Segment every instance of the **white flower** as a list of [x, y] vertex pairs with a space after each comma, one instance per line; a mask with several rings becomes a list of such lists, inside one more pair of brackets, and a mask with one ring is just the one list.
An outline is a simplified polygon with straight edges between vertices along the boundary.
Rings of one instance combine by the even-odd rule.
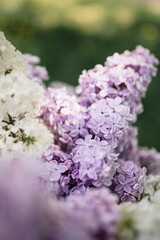
[[27, 66], [24, 60], [24, 57], [22, 53], [21, 53], [17, 50], [15, 48], [9, 41], [7, 41], [3, 33], [4, 32], [0, 32], [0, 68], [0, 75], [6, 75], [4, 74], [8, 72], [6, 71], [16, 70], [20, 71], [24, 73], [26, 73]]
[[24, 73], [16, 70], [11, 72], [11, 73], [6, 75], [0, 76], [0, 90], [1, 88], [0, 95], [0, 115], [4, 118], [6, 118], [7, 114], [11, 115], [13, 117], [17, 117], [20, 115], [29, 114], [27, 115], [37, 116], [40, 114], [40, 110], [43, 98], [44, 91], [42, 87], [37, 83], [33, 81], [28, 79]]
[[119, 225], [119, 239], [142, 240], [158, 240], [160, 235], [160, 190], [158, 190], [153, 196], [151, 201], [150, 201], [146, 198], [144, 198], [141, 202], [137, 203], [124, 203], [120, 205], [120, 208], [122, 216]]
[[25, 152], [27, 153], [36, 155], [41, 156], [45, 150], [49, 147], [53, 141], [53, 135], [48, 131], [47, 127], [40, 123], [38, 119], [34, 119], [27, 117], [29, 118], [24, 118], [20, 120], [16, 120], [14, 124], [15, 125], [9, 125], [8, 129], [6, 132], [2, 127], [0, 130], [1, 137], [0, 140], [0, 148], [1, 152], [5, 152], [6, 151], [16, 153], [14, 152], [20, 153]]
[[27, 78], [26, 73], [26, 65], [24, 60], [24, 56], [12, 46], [10, 42], [5, 39], [4, 34], [0, 31], [0, 90], [1, 88], [0, 95], [0, 155], [7, 152], [11, 152], [12, 154], [25, 152], [31, 154], [41, 156], [46, 149], [53, 143], [53, 135], [49, 131], [46, 126], [43, 125], [36, 117], [40, 116], [41, 110], [42, 101], [44, 97], [44, 89], [37, 83]]

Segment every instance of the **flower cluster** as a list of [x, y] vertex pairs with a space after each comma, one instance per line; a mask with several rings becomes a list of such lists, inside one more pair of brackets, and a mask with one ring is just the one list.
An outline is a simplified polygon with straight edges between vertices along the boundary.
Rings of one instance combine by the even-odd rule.
[[25, 61], [27, 64], [27, 76], [29, 79], [33, 79], [37, 82], [44, 87], [43, 81], [48, 80], [48, 74], [46, 68], [38, 65], [36, 65], [40, 63], [40, 58], [36, 56], [34, 56], [30, 54], [26, 54], [24, 55], [25, 57]]
[[128, 127], [128, 124], [133, 118], [132, 114], [130, 114], [130, 109], [122, 103], [122, 98], [118, 97], [117, 97], [113, 99], [112, 98], [102, 99], [94, 103], [88, 108], [89, 112], [89, 119], [87, 123], [87, 127], [89, 128], [91, 133], [102, 138], [107, 140], [110, 144], [112, 148], [113, 148], [117, 147], [118, 143], [118, 141], [122, 136]]
[[121, 160], [120, 162], [120, 166], [118, 167], [116, 175], [114, 177], [114, 184], [113, 184], [115, 192], [117, 192], [119, 196], [121, 201], [134, 201], [139, 200], [141, 195], [143, 191], [143, 187], [146, 180], [146, 174], [145, 176], [146, 170], [147, 169], [143, 168], [141, 169], [134, 164], [133, 161], [125, 161]]
[[43, 160], [43, 169], [42, 167], [40, 178], [41, 176], [41, 181], [42, 185], [46, 188], [53, 194], [64, 196], [68, 194], [70, 185], [71, 183], [71, 176], [72, 166], [73, 164], [71, 160], [69, 155], [60, 150], [59, 146], [57, 145], [51, 145], [44, 154], [42, 158]]
[[79, 79], [79, 85], [76, 89], [78, 97], [73, 88], [62, 86], [58, 88], [54, 83], [48, 90], [43, 84], [43, 80], [47, 80], [48, 76], [45, 68], [39, 66], [39, 58], [28, 54], [23, 55], [19, 52], [5, 39], [4, 34], [0, 32], [0, 119], [0, 160], [1, 164], [0, 175], [0, 239], [14, 240], [18, 239], [51, 240], [119, 240], [123, 239], [134, 240], [159, 239], [159, 227], [160, 219], [159, 215], [160, 193], [160, 154], [154, 149], [149, 149], [138, 146], [137, 133], [137, 128], [132, 126], [137, 116], [142, 110], [141, 98], [144, 96], [151, 79], [156, 73], [156, 67], [158, 60], [147, 50], [139, 45], [133, 52], [126, 51], [122, 54], [115, 53], [112, 57], [108, 57], [104, 66], [98, 64], [91, 70], [83, 72]]
[[31, 80], [27, 78], [26, 73], [26, 65], [24, 60], [24, 56], [19, 52], [5, 39], [4, 35], [0, 31], [0, 60], [2, 63], [0, 67], [0, 90], [1, 88], [0, 97], [0, 154], [7, 151], [18, 152], [26, 152], [33, 153], [41, 155], [52, 142], [53, 137], [49, 132], [44, 124], [39, 122], [36, 118], [40, 115], [41, 111], [41, 107], [44, 94], [43, 88], [38, 84]]
[[160, 171], [160, 153], [156, 153], [158, 152], [154, 149], [148, 150], [150, 149], [144, 148], [139, 148], [138, 152], [137, 153], [138, 161], [140, 165], [140, 166], [145, 167], [146, 167], [147, 171], [147, 174], [153, 174], [155, 175], [159, 173]]
[[73, 153], [72, 151], [73, 158], [73, 162], [75, 163], [73, 172], [72, 174], [78, 183], [77, 187], [82, 185], [82, 182], [85, 187], [90, 186], [97, 186], [99, 187], [103, 185], [108, 186], [112, 185], [111, 184], [111, 180], [114, 174], [116, 166], [115, 162], [117, 159], [117, 155], [113, 153], [112, 154], [111, 148], [107, 141], [101, 141], [99, 137], [92, 138], [92, 135], [87, 135], [84, 140], [79, 138], [76, 142], [76, 148], [75, 146]]
[[87, 135], [88, 132], [86, 127], [85, 120], [85, 108], [80, 105], [77, 100], [76, 96], [68, 94], [65, 88], [55, 89], [51, 88], [50, 87], [46, 93], [43, 106], [43, 118], [46, 125], [50, 127], [52, 132], [54, 135], [55, 139], [55, 143], [61, 146], [62, 150], [64, 150], [70, 152], [75, 145], [75, 141], [81, 136], [83, 137]]
[[[83, 72], [79, 79], [79, 85], [76, 89], [80, 97], [76, 97], [73, 93], [68, 93], [66, 88], [49, 88], [46, 92], [42, 108], [43, 112], [42, 114], [45, 124], [49, 126], [55, 137], [55, 142], [63, 152], [68, 153], [69, 157], [72, 161], [72, 168], [67, 180], [70, 189], [69, 193], [80, 192], [86, 192], [88, 188], [104, 186], [109, 186], [118, 194], [121, 201], [124, 201], [140, 199], [145, 181], [145, 170], [139, 167], [143, 165], [138, 154], [139, 150], [137, 142], [137, 130], [130, 125], [136, 120], [136, 115], [141, 112], [141, 99], [144, 95], [152, 76], [156, 75], [156, 67], [158, 60], [147, 50], [139, 46], [133, 52], [125, 51], [122, 55], [114, 54], [113, 57], [108, 57], [104, 66], [100, 65], [96, 65], [94, 69]], [[131, 172], [123, 172], [122, 169], [129, 167]], [[121, 186], [125, 184], [125, 189]]]
[[141, 98], [145, 94], [147, 87], [151, 80], [151, 76], [155, 76], [156, 72], [155, 66], [158, 64], [158, 60], [147, 50], [140, 46], [139, 46], [132, 52], [126, 51], [122, 54], [115, 53], [112, 57], [108, 57], [105, 63], [105, 66], [97, 65], [92, 69], [88, 71], [84, 70], [82, 74], [79, 79], [79, 85], [77, 88], [77, 93], [82, 95], [82, 100], [83, 104], [90, 104], [96, 101], [96, 99], [109, 98], [114, 98], [118, 96], [122, 98], [125, 105], [129, 106], [131, 111], [134, 115], [134, 120], [136, 119], [136, 115], [142, 111]]
[[160, 218], [159, 212], [160, 210], [160, 191], [158, 190], [153, 196], [151, 201], [150, 201], [146, 198], [144, 198], [141, 202], [137, 203], [124, 203], [120, 205], [120, 210], [122, 218], [121, 219], [119, 223], [119, 228], [117, 234], [117, 239], [124, 240], [122, 239], [139, 240], [151, 240], [149, 239], [157, 240], [159, 239], [160, 229], [159, 230]]

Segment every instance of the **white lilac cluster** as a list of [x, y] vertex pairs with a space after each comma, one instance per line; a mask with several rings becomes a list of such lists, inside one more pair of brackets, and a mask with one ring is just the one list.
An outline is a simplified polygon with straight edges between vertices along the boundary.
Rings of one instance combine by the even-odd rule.
[[[134, 203], [128, 202], [129, 203], [124, 203], [120, 205], [121, 219], [119, 223], [119, 228], [117, 234], [117, 238], [121, 240], [127, 239], [128, 240], [148, 240], [152, 239], [154, 240], [158, 240], [160, 235], [160, 230], [159, 226], [160, 222], [160, 190], [158, 189], [154, 194], [152, 191], [152, 196], [149, 200], [147, 197], [142, 200], [138, 203]], [[154, 186], [150, 184], [150, 189]], [[155, 181], [157, 180], [155, 176]]]
[[25, 62], [24, 56], [18, 51], [5, 39], [4, 34], [0, 31], [0, 63], [1, 61], [0, 70], [0, 136], [0, 154], [7, 151], [14, 152], [27, 152], [36, 154], [41, 155], [52, 142], [52, 136], [47, 129], [46, 126], [37, 119], [41, 112], [41, 107], [44, 94], [43, 88], [38, 84], [31, 80], [27, 78], [26, 73], [27, 66]]
[[160, 221], [160, 155], [156, 150], [139, 147], [137, 137], [137, 128], [132, 126], [142, 109], [141, 99], [145, 94], [148, 85], [155, 74], [158, 61], [149, 51], [139, 46], [132, 52], [126, 51], [122, 54], [115, 53], [112, 57], [108, 57], [104, 66], [98, 64], [91, 70], [83, 72], [79, 79], [79, 85], [76, 89], [78, 96], [73, 89], [63, 87], [57, 88], [53, 86], [47, 89], [43, 84], [43, 80], [47, 80], [48, 75], [44, 67], [39, 66], [39, 58], [28, 54], [24, 56], [11, 45], [0, 32], [0, 119], [0, 160], [1, 164], [0, 173], [0, 239], [9, 240], [21, 239], [26, 240], [83, 240], [158, 240], [160, 233], [159, 227]]

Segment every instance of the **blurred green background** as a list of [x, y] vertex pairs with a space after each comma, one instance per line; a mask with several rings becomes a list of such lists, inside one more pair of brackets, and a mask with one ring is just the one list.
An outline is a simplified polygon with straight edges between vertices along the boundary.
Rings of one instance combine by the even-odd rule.
[[[41, 64], [46, 66], [49, 72], [50, 77], [50, 81], [57, 80], [65, 82], [72, 85], [76, 85], [79, 75], [83, 69], [89, 69], [98, 63], [103, 64], [106, 57], [117, 51], [122, 52], [127, 49], [134, 50], [135, 46], [140, 44], [148, 48], [160, 59], [160, 1], [134, 0], [53, 0], [0, 0], [0, 29], [5, 32], [7, 37], [21, 52], [34, 54], [41, 57]], [[141, 146], [155, 147], [160, 151], [160, 107], [159, 103], [160, 89], [160, 74], [154, 79], [149, 87], [146, 97], [143, 101], [144, 105], [144, 113], [139, 116], [136, 124], [139, 128], [139, 142]]]

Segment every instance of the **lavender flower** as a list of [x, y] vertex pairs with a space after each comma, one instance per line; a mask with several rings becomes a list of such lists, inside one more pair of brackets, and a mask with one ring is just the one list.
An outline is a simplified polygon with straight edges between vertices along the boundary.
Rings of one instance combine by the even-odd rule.
[[36, 56], [34, 56], [30, 54], [25, 54], [24, 57], [25, 55], [25, 60], [27, 64], [27, 77], [30, 79], [36, 79], [34, 80], [40, 84], [40, 85], [44, 86], [43, 84], [43, 80], [44, 81], [48, 80], [48, 74], [46, 68], [38, 65], [36, 65], [40, 63], [40, 58]]
[[146, 175], [145, 177], [146, 171], [145, 167], [144, 169], [143, 167], [142, 169], [137, 166], [131, 161], [126, 161], [121, 160], [120, 162], [119, 160], [120, 165], [117, 170], [117, 172], [115, 176], [114, 177], [114, 189], [115, 191], [118, 195], [121, 201], [134, 201], [139, 200], [141, 195], [143, 191], [143, 187], [146, 180]]
[[140, 46], [139, 46], [132, 52], [126, 51], [122, 54], [115, 53], [112, 57], [108, 57], [106, 63], [105, 61], [105, 66], [97, 65], [92, 69], [88, 71], [83, 71], [83, 72], [79, 79], [79, 85], [77, 88], [77, 93], [81, 95], [81, 102], [87, 106], [92, 104], [97, 100], [107, 98], [111, 99], [115, 99], [117, 96], [121, 97], [125, 105], [128, 105], [132, 114], [134, 114], [134, 122], [136, 118], [136, 114], [142, 112], [141, 97], [144, 97], [147, 87], [151, 80], [151, 76], [155, 76], [156, 72], [156, 65], [158, 64], [158, 60], [147, 50]]
[[88, 132], [85, 122], [86, 114], [85, 116], [86, 109], [79, 104], [78, 100], [75, 96], [67, 94], [67, 92], [65, 88], [59, 89], [55, 89], [49, 88], [47, 92], [44, 101], [43, 108], [43, 118], [45, 122], [51, 129], [55, 137], [55, 140], [58, 145], [65, 151], [70, 152], [75, 145], [75, 141], [81, 136], [82, 137], [86, 136]]
[[160, 170], [160, 153], [159, 153], [154, 149], [148, 150], [150, 149], [144, 148], [139, 148], [137, 152], [137, 156], [139, 163], [141, 167], [146, 167], [147, 171], [147, 174], [155, 174], [153, 175], [159, 174]]
[[116, 170], [116, 165], [115, 163], [117, 159], [117, 155], [112, 152], [111, 148], [106, 140], [101, 140], [97, 137], [93, 138], [92, 135], [87, 135], [84, 140], [79, 138], [76, 142], [76, 146], [73, 150], [72, 153], [72, 157], [74, 164], [74, 169], [72, 173], [73, 178], [79, 183], [79, 180], [85, 186], [97, 186], [99, 187], [103, 185], [107, 185], [107, 186], [111, 185], [111, 182]]

